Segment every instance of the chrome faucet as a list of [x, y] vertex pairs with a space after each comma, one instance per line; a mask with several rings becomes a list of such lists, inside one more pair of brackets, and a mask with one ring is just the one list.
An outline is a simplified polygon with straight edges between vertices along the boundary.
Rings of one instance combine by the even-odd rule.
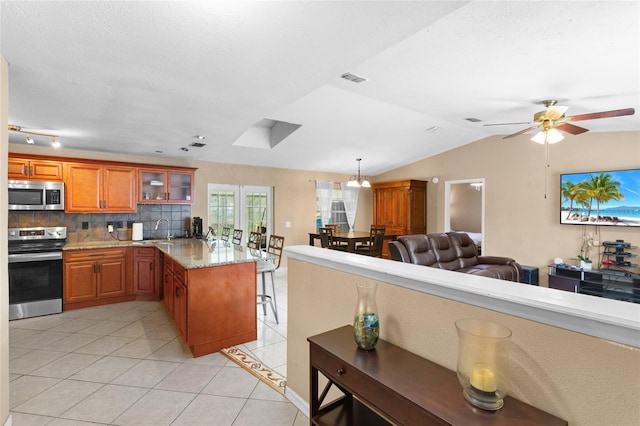
[[164, 218], [160, 218], [156, 223], [154, 230], [158, 230], [159, 225], [162, 220], [163, 222], [163, 220], [167, 222], [168, 229], [167, 230], [167, 240], [170, 240], [172, 236], [170, 233], [170, 223], [168, 219]]

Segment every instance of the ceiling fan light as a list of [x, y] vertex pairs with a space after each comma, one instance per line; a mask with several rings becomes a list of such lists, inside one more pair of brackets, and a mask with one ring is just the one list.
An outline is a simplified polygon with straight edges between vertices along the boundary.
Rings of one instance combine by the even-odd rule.
[[371, 186], [370, 182], [365, 178], [367, 177], [364, 177], [362, 182], [361, 185], [361, 186], [366, 188], [370, 188]]
[[546, 139], [546, 132], [544, 131], [540, 131], [534, 135], [535, 136], [530, 139], [533, 141], [540, 144], [544, 144]]
[[549, 144], [553, 144], [559, 142], [564, 139], [564, 137], [562, 133], [558, 130], [556, 128], [552, 128], [547, 131], [547, 135], [546, 139]]

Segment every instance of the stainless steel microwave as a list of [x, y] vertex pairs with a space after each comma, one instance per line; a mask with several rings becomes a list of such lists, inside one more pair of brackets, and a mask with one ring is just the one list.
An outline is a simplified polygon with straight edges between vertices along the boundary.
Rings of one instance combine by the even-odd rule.
[[8, 202], [9, 210], [64, 210], [64, 182], [58, 182], [32, 181], [20, 180], [8, 180]]

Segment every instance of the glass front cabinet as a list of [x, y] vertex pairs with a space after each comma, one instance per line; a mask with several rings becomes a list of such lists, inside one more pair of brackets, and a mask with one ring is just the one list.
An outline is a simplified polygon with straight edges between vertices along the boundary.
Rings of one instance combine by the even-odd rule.
[[188, 169], [184, 170], [176, 169], [150, 169], [140, 168], [138, 179], [140, 187], [138, 193], [138, 202], [141, 204], [190, 204], [194, 202], [193, 192], [194, 180], [194, 170]]

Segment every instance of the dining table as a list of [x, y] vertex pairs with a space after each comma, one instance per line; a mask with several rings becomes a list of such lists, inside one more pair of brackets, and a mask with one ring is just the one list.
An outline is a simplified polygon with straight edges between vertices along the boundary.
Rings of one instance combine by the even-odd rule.
[[[338, 242], [347, 243], [347, 252], [356, 253], [356, 243], [365, 243], [369, 241], [370, 237], [370, 231], [358, 231], [355, 230], [351, 231], [339, 231], [333, 233], [333, 239]], [[309, 245], [314, 246], [315, 244], [315, 239], [320, 240], [320, 236], [319, 232], [309, 233]], [[393, 234], [385, 234], [384, 239], [396, 240], [397, 235]]]

